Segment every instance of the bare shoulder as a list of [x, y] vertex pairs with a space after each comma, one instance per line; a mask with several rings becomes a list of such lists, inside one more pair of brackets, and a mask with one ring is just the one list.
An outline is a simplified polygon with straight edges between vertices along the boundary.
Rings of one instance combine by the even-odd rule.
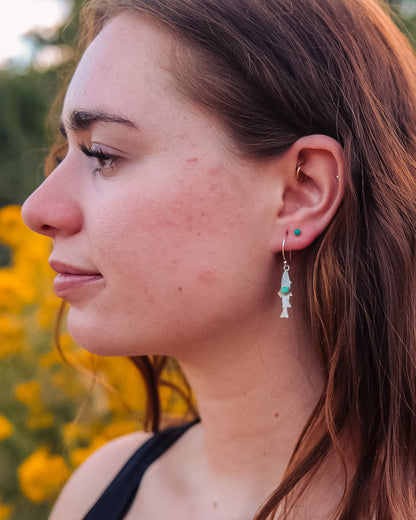
[[48, 520], [66, 520], [70, 518], [74, 520], [81, 520], [127, 460], [152, 434], [141, 432], [135, 432], [120, 437], [109, 442], [92, 454], [73, 474], [63, 489]]

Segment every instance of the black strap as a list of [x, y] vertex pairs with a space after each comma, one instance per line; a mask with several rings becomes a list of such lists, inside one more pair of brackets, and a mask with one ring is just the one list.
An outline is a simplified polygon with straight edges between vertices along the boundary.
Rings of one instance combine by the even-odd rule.
[[187, 424], [165, 430], [157, 434], [144, 443], [129, 459], [112, 481], [94, 505], [84, 517], [83, 520], [122, 520], [132, 503], [139, 487], [143, 475], [149, 466], [166, 451], [182, 435], [199, 420], [197, 420]]

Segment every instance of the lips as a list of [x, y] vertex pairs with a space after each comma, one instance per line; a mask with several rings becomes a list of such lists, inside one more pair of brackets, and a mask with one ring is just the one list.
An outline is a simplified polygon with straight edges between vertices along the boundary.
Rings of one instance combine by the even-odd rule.
[[102, 275], [98, 272], [77, 267], [72, 266], [52, 259], [49, 263], [50, 263], [51, 268], [59, 274], [63, 274], [87, 276], [100, 276]]
[[50, 267], [58, 273], [54, 280], [54, 289], [57, 296], [67, 300], [71, 293], [89, 290], [99, 282], [103, 282], [103, 277], [100, 273], [87, 270], [59, 262], [55, 261], [50, 261]]

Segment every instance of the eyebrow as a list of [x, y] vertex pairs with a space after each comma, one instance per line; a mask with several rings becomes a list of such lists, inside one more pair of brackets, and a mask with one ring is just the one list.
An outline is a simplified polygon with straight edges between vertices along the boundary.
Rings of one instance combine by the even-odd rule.
[[[78, 110], [73, 110], [68, 119], [68, 129], [74, 132], [88, 130], [91, 125], [96, 122], [113, 123], [127, 126], [134, 129], [139, 130], [138, 126], [132, 121], [124, 117], [97, 110], [92, 111]], [[61, 120], [59, 128], [62, 135], [67, 139], [67, 133], [64, 122]]]

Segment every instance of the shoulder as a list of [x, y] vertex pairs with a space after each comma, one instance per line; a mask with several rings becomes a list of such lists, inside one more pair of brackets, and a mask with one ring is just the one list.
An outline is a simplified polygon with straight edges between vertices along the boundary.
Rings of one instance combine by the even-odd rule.
[[109, 442], [92, 454], [73, 474], [63, 489], [54, 507], [49, 520], [65, 520], [69, 518], [80, 519], [86, 514], [128, 459], [152, 434], [141, 432], [136, 432], [118, 438]]

